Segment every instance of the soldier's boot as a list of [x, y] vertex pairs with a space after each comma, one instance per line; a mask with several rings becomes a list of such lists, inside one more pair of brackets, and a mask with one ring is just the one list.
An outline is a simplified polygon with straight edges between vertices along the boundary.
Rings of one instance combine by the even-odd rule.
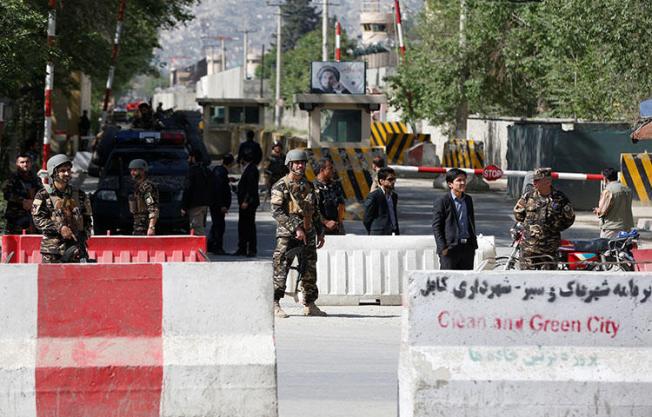
[[281, 308], [280, 303], [278, 300], [275, 300], [274, 303], [274, 313], [275, 317], [282, 318], [287, 318], [290, 316]]
[[304, 316], [327, 316], [327, 313], [321, 310], [316, 306], [314, 302], [312, 302], [305, 305], [303, 311]]

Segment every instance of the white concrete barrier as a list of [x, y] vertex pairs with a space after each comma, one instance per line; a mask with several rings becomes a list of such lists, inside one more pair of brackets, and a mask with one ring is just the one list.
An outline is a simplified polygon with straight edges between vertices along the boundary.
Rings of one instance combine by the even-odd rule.
[[0, 265], [0, 385], [0, 416], [41, 417], [174, 416], [250, 416], [277, 417], [276, 358], [273, 334], [271, 262], [260, 263], [225, 263], [74, 265]]
[[450, 417], [534, 417], [581, 416], [616, 417], [625, 416], [648, 417], [652, 415], [652, 368], [650, 360], [652, 353], [652, 322], [649, 317], [652, 306], [652, 275], [643, 273], [542, 272], [526, 271], [503, 272], [418, 271], [410, 273], [406, 307], [403, 316], [399, 372], [399, 417], [445, 416]]
[[[439, 268], [439, 261], [436, 252], [434, 237], [429, 235], [415, 236], [384, 236], [347, 235], [343, 236], [327, 236], [324, 247], [318, 250], [317, 277], [319, 292], [318, 305], [358, 305], [362, 303], [379, 303], [383, 305], [401, 305], [401, 298], [404, 291], [403, 284], [408, 270], [431, 270]], [[475, 265], [481, 265], [485, 259], [491, 260], [483, 265], [490, 266], [495, 256], [495, 245], [493, 236], [480, 236], [478, 240], [479, 248], [476, 252]], [[290, 292], [294, 291], [296, 273], [290, 272], [287, 287]]]

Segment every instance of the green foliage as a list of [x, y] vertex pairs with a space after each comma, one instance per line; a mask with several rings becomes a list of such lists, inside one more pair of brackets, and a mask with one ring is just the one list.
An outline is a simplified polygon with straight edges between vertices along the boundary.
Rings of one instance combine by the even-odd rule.
[[[50, 51], [47, 47], [48, 2], [43, 0], [0, 0], [0, 97], [12, 99], [13, 119], [8, 121], [0, 147], [0, 162], [6, 161], [9, 143], [17, 143], [18, 147], [23, 148], [30, 143], [41, 140], [43, 133], [43, 106], [46, 60], [51, 59], [55, 66], [54, 87], [65, 94], [75, 86], [71, 78], [72, 71], [82, 71], [91, 77], [94, 88], [94, 98], [99, 97], [105, 85], [111, 63], [111, 54], [119, 0], [58, 0], [57, 8], [56, 42]], [[118, 90], [136, 74], [151, 72], [153, 49], [158, 46], [158, 30], [172, 27], [189, 19], [189, 7], [200, 0], [128, 0], [113, 90]], [[6, 170], [7, 164], [1, 164], [5, 171], [0, 168], [0, 179]]]
[[[119, 0], [66, 0], [57, 2], [56, 44], [51, 53], [55, 68], [55, 87], [66, 89], [69, 85], [71, 71], [80, 70], [92, 77], [95, 86], [103, 86], [108, 75]], [[47, 52], [46, 43], [48, 2], [40, 0], [3, 0], [0, 4], [0, 95], [15, 98], [22, 96], [27, 89], [43, 90]], [[188, 7], [198, 2], [198, 0], [128, 0], [114, 85], [118, 88], [136, 74], [151, 71], [150, 65], [153, 49], [158, 46], [158, 31], [173, 26], [190, 18]]]
[[294, 48], [300, 38], [304, 35], [317, 29], [321, 21], [321, 13], [317, 11], [311, 0], [287, 0], [281, 8], [283, 17], [282, 38], [282, 51], [284, 52]]
[[391, 80], [392, 90], [391, 103], [402, 109], [410, 120], [422, 118], [435, 123], [456, 126], [470, 113], [531, 117], [536, 116], [569, 117], [592, 120], [620, 120], [635, 117], [639, 100], [652, 94], [652, 59], [643, 47], [652, 37], [652, 3], [644, 0], [605, 0], [596, 3], [590, 0], [548, 0], [541, 2], [520, 2], [468, 0], [464, 48], [460, 46], [459, 20], [461, 4], [445, 0], [427, 0], [427, 8], [421, 13], [417, 27], [418, 40], [408, 45], [408, 61]]

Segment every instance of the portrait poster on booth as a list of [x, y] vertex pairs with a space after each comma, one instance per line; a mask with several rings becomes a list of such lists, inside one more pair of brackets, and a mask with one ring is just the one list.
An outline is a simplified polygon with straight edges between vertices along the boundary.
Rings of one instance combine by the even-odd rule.
[[365, 94], [365, 84], [366, 64], [363, 62], [312, 62], [311, 67], [311, 93], [324, 94]]

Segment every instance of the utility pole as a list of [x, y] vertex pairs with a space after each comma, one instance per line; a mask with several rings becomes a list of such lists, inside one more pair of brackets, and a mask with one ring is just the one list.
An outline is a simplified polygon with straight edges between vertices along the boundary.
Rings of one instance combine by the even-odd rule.
[[261, 73], [260, 80], [260, 90], [259, 94], [260, 98], [263, 98], [264, 94], [264, 71], [265, 65], [264, 67], [265, 61], [265, 44], [263, 44], [262, 47], [260, 69], [261, 67], [260, 75]]
[[237, 40], [237, 38], [233, 38], [228, 36], [220, 35], [215, 36], [202, 36], [201, 40], [215, 39], [220, 41], [221, 53], [221, 58], [220, 69], [222, 72], [226, 70], [226, 54], [225, 41], [230, 41]]
[[281, 52], [282, 48], [282, 37], [281, 33], [282, 29], [282, 6], [286, 3], [275, 3], [267, 2], [268, 6], [278, 7], [277, 22], [276, 58], [276, 70], [275, 93], [275, 127], [278, 129], [281, 125], [281, 113], [282, 109], [281, 100], [281, 76], [282, 56]]
[[223, 37], [222, 36], [220, 40], [221, 42], [221, 72], [224, 72], [226, 69], [226, 57], [225, 38]]
[[275, 127], [278, 129], [281, 125], [281, 113], [282, 109], [281, 102], [281, 96], [280, 92], [281, 86], [281, 56], [282, 38], [281, 34], [282, 28], [282, 14], [281, 7], [279, 4], [278, 8], [277, 25], [277, 44], [276, 69], [275, 92]]
[[329, 0], [323, 0], [322, 17], [322, 61], [327, 61], [328, 59], [328, 8]]
[[248, 60], [248, 34], [258, 32], [255, 30], [245, 29], [237, 32], [243, 34], [243, 79], [247, 80], [248, 76], [248, 64], [247, 66]]

